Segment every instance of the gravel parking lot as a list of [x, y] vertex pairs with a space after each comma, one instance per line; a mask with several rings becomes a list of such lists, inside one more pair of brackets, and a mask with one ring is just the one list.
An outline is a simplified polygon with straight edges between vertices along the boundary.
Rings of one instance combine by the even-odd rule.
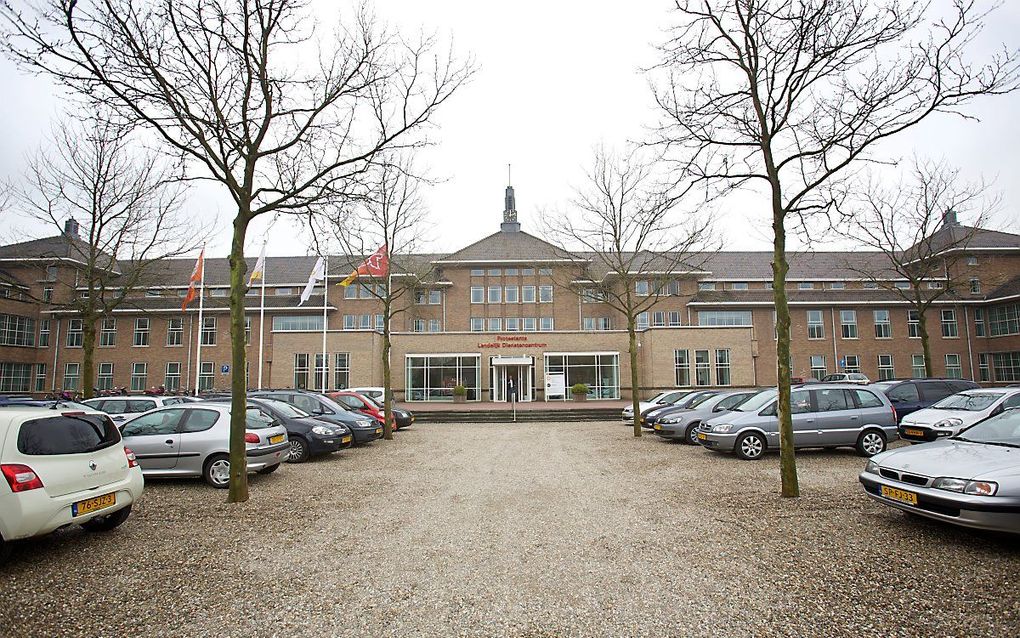
[[253, 478], [250, 502], [240, 507], [223, 504], [225, 494], [196, 481], [152, 481], [127, 524], [104, 537], [70, 529], [19, 546], [9, 566], [0, 570], [0, 635], [43, 636], [323, 636], [327, 635], [700, 636], [1017, 636], [1020, 619], [1020, 541], [916, 520], [867, 501], [855, 479], [864, 462], [850, 451], [800, 453], [802, 499], [778, 499], [778, 457], [751, 463], [646, 436], [637, 441], [621, 424], [421, 425], [369, 446]]

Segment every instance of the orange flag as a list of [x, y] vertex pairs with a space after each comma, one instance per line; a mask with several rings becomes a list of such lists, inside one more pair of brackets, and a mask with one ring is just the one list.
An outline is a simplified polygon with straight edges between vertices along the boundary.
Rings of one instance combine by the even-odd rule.
[[388, 254], [387, 245], [384, 244], [371, 255], [355, 270], [342, 281], [338, 285], [346, 287], [352, 283], [360, 275], [368, 275], [376, 277], [385, 277], [388, 273]]
[[204, 277], [204, 248], [203, 248], [196, 262], [196, 264], [190, 278], [190, 284], [187, 293], [182, 302], [182, 313], [186, 308], [197, 296], [196, 284], [202, 281]]

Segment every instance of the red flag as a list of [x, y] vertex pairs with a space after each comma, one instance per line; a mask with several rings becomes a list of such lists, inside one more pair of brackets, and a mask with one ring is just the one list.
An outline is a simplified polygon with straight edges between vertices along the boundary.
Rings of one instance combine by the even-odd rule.
[[384, 244], [371, 255], [355, 270], [346, 278], [337, 285], [347, 287], [360, 275], [368, 275], [376, 277], [384, 277], [388, 275], [388, 252], [387, 245]]
[[196, 284], [200, 282], [204, 276], [204, 248], [203, 248], [196, 262], [196, 264], [190, 278], [190, 284], [187, 293], [182, 302], [182, 313], [186, 308], [197, 296]]

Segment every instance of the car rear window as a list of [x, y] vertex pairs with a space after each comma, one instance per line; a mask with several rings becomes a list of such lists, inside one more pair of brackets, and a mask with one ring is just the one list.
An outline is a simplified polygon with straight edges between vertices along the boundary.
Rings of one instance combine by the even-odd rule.
[[854, 390], [858, 403], [861, 408], [868, 408], [881, 407], [883, 404], [879, 398], [869, 391], [865, 390]]
[[155, 401], [149, 400], [128, 400], [127, 411], [129, 413], [140, 413], [155, 409], [156, 406]]
[[906, 384], [897, 385], [885, 391], [885, 392], [890, 399], [895, 399], [901, 401], [919, 401], [920, 398], [915, 385], [912, 383], [904, 383]]
[[275, 420], [270, 416], [264, 412], [256, 408], [247, 408], [246, 413], [246, 429], [252, 430], [268, 428], [275, 425]]
[[96, 415], [55, 416], [27, 421], [20, 428], [17, 445], [20, 453], [28, 455], [55, 455], [89, 453], [117, 444], [121, 439], [118, 429], [107, 417]]

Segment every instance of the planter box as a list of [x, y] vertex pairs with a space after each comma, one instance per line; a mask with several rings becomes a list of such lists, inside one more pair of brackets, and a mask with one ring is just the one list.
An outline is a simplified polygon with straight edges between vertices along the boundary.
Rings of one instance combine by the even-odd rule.
[[466, 403], [466, 395], [453, 395], [453, 402], [456, 403]]
[[572, 394], [573, 400], [576, 401], [586, 401], [587, 399], [587, 394], [579, 393], [575, 394]]

